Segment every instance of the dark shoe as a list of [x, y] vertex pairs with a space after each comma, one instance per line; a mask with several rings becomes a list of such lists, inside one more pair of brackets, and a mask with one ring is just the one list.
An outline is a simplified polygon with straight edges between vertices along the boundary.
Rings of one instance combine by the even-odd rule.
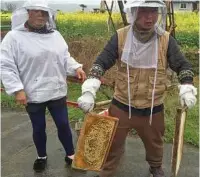
[[36, 159], [34, 163], [33, 168], [36, 172], [40, 172], [44, 170], [45, 170], [47, 162], [47, 158], [45, 159]]
[[150, 167], [149, 172], [150, 170], [150, 172], [153, 176], [154, 177], [165, 177], [164, 172], [162, 168], [163, 167]]
[[70, 158], [66, 156], [65, 159], [66, 164], [70, 166], [71, 166], [73, 160]]

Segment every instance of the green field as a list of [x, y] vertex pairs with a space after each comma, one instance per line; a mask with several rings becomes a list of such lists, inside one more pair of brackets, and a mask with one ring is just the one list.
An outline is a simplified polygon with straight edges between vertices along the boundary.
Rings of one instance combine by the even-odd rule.
[[[68, 14], [60, 13], [57, 17], [57, 24], [60, 31], [66, 38], [85, 36], [91, 36], [91, 34], [96, 37], [101, 38], [105, 38], [109, 37], [112, 33], [109, 33], [107, 29], [107, 25], [106, 23], [108, 16], [107, 14], [102, 14], [80, 13], [74, 13]], [[196, 13], [176, 13], [175, 16], [175, 22], [177, 26], [176, 29], [176, 37], [180, 45], [185, 48], [191, 48], [198, 49], [199, 43], [198, 38], [199, 40], [199, 31], [198, 14]], [[122, 27], [122, 22], [121, 18], [119, 14], [113, 14], [113, 19], [115, 23], [116, 28]]]
[[[108, 14], [106, 13], [100, 14], [102, 13], [84, 13], [80, 12], [74, 13], [68, 13], [58, 12], [57, 17], [57, 26], [62, 35], [67, 39], [72, 38], [91, 36], [99, 38], [108, 39], [113, 32], [113, 31], [108, 32], [107, 28], [107, 24]], [[185, 48], [192, 48], [197, 50], [199, 47], [199, 14], [192, 12], [186, 12], [184, 13], [175, 13], [176, 33], [176, 38], [180, 45]], [[117, 29], [122, 27], [122, 21], [120, 16], [117, 12], [112, 15], [116, 28]], [[10, 25], [10, 14], [1, 14], [1, 25]]]

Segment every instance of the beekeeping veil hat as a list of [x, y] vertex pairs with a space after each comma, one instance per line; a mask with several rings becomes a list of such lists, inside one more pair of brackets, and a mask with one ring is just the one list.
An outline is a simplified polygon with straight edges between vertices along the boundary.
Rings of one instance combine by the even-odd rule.
[[28, 19], [28, 10], [42, 10], [48, 12], [49, 16], [48, 22], [46, 24], [47, 29], [50, 29], [48, 30], [55, 28], [55, 21], [54, 21], [56, 14], [56, 12], [48, 6], [48, 4], [47, 0], [27, 0], [22, 7], [17, 9], [13, 12], [11, 17], [12, 29], [23, 29], [24, 25], [24, 24]]
[[[131, 27], [130, 27], [126, 37], [124, 46], [121, 58], [121, 61], [127, 64], [128, 84], [129, 107], [129, 117], [131, 117], [130, 98], [131, 93], [130, 93], [129, 70], [129, 66], [135, 68], [155, 68], [154, 87], [152, 95], [151, 117], [150, 122], [151, 123], [152, 118], [152, 114], [154, 102], [154, 94], [156, 79], [157, 71], [158, 49], [158, 37], [164, 34], [165, 32], [165, 28], [167, 11], [165, 3], [161, 0], [129, 0], [124, 6], [124, 10], [127, 16], [127, 20]], [[157, 20], [150, 30], [149, 31], [153, 35], [145, 41], [139, 40], [139, 38], [137, 38], [137, 31], [136, 30], [134, 31], [136, 25], [136, 21], [139, 20], [138, 13], [139, 8], [143, 8], [141, 7], [150, 8], [156, 8], [156, 17], [155, 19]], [[149, 32], [147, 31], [141, 31], [141, 34], [145, 34]], [[147, 14], [149, 13], [148, 11]]]
[[128, 24], [129, 22], [131, 25], [134, 24], [137, 18], [137, 14], [139, 6], [140, 7], [154, 7], [158, 8], [158, 19], [155, 25], [154, 26], [155, 32], [161, 35], [164, 33], [165, 29], [166, 19], [167, 9], [165, 3], [161, 0], [134, 0], [130, 2], [129, 2], [124, 5], [124, 10], [127, 15]]

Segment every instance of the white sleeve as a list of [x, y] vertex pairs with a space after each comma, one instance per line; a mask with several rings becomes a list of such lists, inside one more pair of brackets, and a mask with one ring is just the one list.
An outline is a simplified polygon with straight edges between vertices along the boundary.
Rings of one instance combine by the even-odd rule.
[[83, 66], [81, 65], [83, 64], [78, 63], [74, 58], [70, 56], [70, 54], [68, 50], [68, 44], [65, 52], [65, 67], [67, 75], [76, 76], [76, 69]]
[[15, 92], [24, 89], [24, 88], [19, 76], [19, 73], [16, 62], [16, 56], [17, 52], [16, 50], [17, 46], [15, 47], [14, 48], [14, 44], [16, 44], [12, 37], [11, 31], [5, 36], [1, 44], [1, 79], [4, 86], [7, 94], [11, 95]]
[[64, 44], [65, 48], [64, 57], [65, 66], [66, 76], [68, 75], [72, 76], [76, 76], [76, 69], [83, 66], [81, 65], [83, 64], [78, 63], [74, 58], [70, 56], [70, 54], [68, 50], [68, 46], [65, 40], [61, 34], [56, 30], [55, 30], [58, 35], [59, 35], [62, 42], [60, 43]]
[[100, 87], [101, 83], [102, 82], [98, 79], [94, 78], [90, 78], [86, 80], [85, 80], [82, 86], [82, 94], [86, 93], [87, 92], [93, 93], [91, 94], [95, 97], [93, 98], [96, 98], [96, 93]]

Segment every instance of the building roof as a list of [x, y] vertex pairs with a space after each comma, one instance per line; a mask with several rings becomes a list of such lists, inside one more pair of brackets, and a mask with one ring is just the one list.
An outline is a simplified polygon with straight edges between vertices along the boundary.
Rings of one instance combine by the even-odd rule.
[[200, 1], [194, 0], [172, 0], [172, 2], [198, 2]]

